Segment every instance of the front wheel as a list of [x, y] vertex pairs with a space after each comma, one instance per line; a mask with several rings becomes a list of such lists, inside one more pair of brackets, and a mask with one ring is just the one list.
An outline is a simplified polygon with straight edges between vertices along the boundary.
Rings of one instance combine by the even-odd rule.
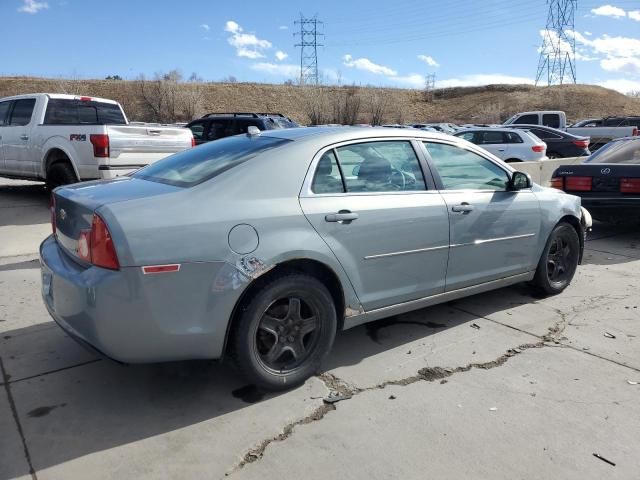
[[261, 288], [242, 310], [232, 334], [233, 355], [240, 369], [253, 384], [268, 390], [281, 390], [291, 388], [302, 383], [317, 372], [321, 363], [332, 347], [337, 326], [337, 319], [333, 298], [325, 286], [315, 278], [302, 274], [291, 274], [274, 278]]
[[580, 253], [580, 243], [578, 235], [574, 227], [567, 223], [561, 221], [552, 231], [538, 264], [533, 281], [534, 287], [542, 293], [548, 295], [553, 295], [562, 292], [570, 283], [577, 269]]

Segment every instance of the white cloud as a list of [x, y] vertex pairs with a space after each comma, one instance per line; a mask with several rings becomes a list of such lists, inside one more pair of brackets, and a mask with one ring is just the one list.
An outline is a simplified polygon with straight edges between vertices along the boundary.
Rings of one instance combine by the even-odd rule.
[[493, 84], [535, 84], [533, 78], [515, 76], [500, 74], [474, 74], [472, 75], [468, 75], [457, 78], [453, 78], [436, 81], [436, 88], [460, 87], [473, 86], [479, 86]]
[[622, 93], [626, 94], [632, 91], [640, 91], [640, 81], [637, 81], [625, 79], [610, 79], [597, 84], [605, 88], [616, 90]]
[[[548, 40], [547, 49], [544, 54], [553, 55], [555, 46], [558, 46], [561, 53], [564, 54], [571, 54], [573, 47], [567, 40], [558, 36], [557, 32], [550, 30], [540, 30], [539, 33], [542, 38]], [[590, 61], [598, 60], [598, 57], [590, 56], [582, 47], [577, 46], [575, 50], [575, 60]], [[570, 37], [574, 37], [576, 41], [580, 42], [586, 45], [591, 41], [578, 32], [568, 30], [566, 34]], [[542, 47], [537, 51], [542, 52]]]
[[252, 34], [244, 33], [242, 27], [234, 21], [230, 20], [226, 22], [224, 30], [232, 35], [227, 39], [228, 43], [236, 49], [236, 56], [253, 59], [264, 58], [264, 51], [271, 48], [272, 46], [271, 42], [263, 39], [259, 39], [256, 35]]
[[601, 16], [616, 18], [625, 17], [627, 13], [622, 9], [608, 4], [592, 9], [591, 11], [594, 15]]
[[629, 11], [628, 14], [629, 18], [636, 21], [640, 22], [640, 10], [635, 10], [633, 11]]
[[288, 30], [289, 27], [286, 25], [282, 25], [278, 27], [280, 31], [281, 30]]
[[396, 76], [397, 72], [391, 68], [381, 65], [376, 64], [366, 58], [361, 58], [355, 59], [349, 54], [343, 56], [343, 63], [345, 66], [354, 68], [372, 73], [377, 74], [388, 76]]
[[424, 88], [426, 80], [424, 76], [420, 74], [411, 74], [403, 76], [397, 76], [389, 77], [389, 80], [397, 84], [402, 86], [406, 86], [412, 88]]
[[604, 70], [630, 74], [629, 75], [640, 76], [640, 57], [630, 57], [626, 58], [622, 57], [605, 58], [599, 63]]
[[250, 68], [257, 71], [279, 76], [287, 77], [292, 78], [298, 78], [300, 75], [300, 66], [291, 64], [278, 64], [266, 62], [260, 62], [252, 64]]
[[587, 36], [591, 36], [593, 35], [592, 32], [588, 31], [586, 31], [583, 33]]
[[23, 0], [23, 4], [19, 9], [18, 7], [18, 12], [32, 14], [37, 14], [41, 10], [50, 8], [47, 2], [39, 2], [35, 0]]
[[437, 67], [441, 66], [439, 64], [433, 57], [420, 54], [422, 55], [417, 55], [418, 59], [424, 62], [429, 66], [433, 67]]
[[288, 54], [282, 51], [278, 50], [275, 54], [275, 57], [278, 59], [276, 60], [282, 61], [288, 57]]
[[200, 27], [206, 31], [209, 31], [210, 30], [210, 26], [207, 24], [201, 24]]

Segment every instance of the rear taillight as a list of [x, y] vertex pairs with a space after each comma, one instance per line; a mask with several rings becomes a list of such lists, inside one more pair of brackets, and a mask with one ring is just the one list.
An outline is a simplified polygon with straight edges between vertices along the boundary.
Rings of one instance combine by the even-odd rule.
[[621, 178], [620, 183], [620, 193], [640, 193], [640, 178]]
[[575, 140], [571, 142], [579, 148], [588, 148], [590, 141], [588, 140]]
[[538, 153], [540, 153], [544, 151], [545, 150], [545, 146], [541, 145], [535, 145], [533, 146], [532, 147], [532, 151]]
[[570, 191], [592, 191], [592, 177], [580, 176], [574, 177], [565, 177], [565, 190]]
[[194, 137], [192, 135], [191, 140], [191, 146], [194, 147], [196, 146], [196, 141]]
[[50, 211], [50, 217], [52, 229], [52, 233], [55, 235], [57, 230], [56, 223], [56, 207], [55, 198], [53, 194], [53, 192], [50, 197], [49, 207]]
[[639, 136], [639, 131], [637, 127], [634, 127], [634, 128], [632, 132], [632, 136]]
[[90, 134], [90, 141], [93, 146], [94, 153], [94, 157], [106, 158], [109, 157], [109, 136], [106, 134]]
[[91, 230], [82, 230], [78, 239], [77, 252], [79, 258], [100, 267], [115, 270], [119, 270], [119, 263], [111, 235], [103, 219], [98, 214], [93, 215]]
[[550, 180], [550, 186], [557, 189], [562, 190], [564, 189], [564, 181], [563, 177], [555, 177]]

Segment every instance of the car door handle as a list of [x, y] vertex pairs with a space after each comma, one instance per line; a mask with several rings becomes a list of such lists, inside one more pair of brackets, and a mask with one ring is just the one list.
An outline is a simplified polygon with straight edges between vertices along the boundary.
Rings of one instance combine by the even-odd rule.
[[454, 212], [461, 213], [468, 213], [472, 211], [473, 211], [473, 206], [465, 202], [461, 203], [462, 204], [452, 206], [451, 210]]
[[499, 152], [503, 152], [506, 150], [504, 149], [498, 149]]
[[29, 137], [28, 135], [24, 135], [24, 134], [20, 136], [21, 139], [26, 141], [27, 139], [28, 141]]
[[327, 214], [325, 217], [325, 221], [330, 222], [340, 222], [349, 223], [354, 220], [358, 219], [358, 214], [347, 210], [342, 210], [337, 213], [333, 214]]

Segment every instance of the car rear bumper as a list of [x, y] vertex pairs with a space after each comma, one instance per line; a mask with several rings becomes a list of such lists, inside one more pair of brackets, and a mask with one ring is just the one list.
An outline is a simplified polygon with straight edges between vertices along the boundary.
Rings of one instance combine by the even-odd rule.
[[640, 197], [634, 198], [614, 197], [608, 198], [582, 197], [581, 203], [591, 213], [594, 218], [601, 220], [605, 220], [636, 221], [640, 220]]
[[219, 358], [222, 353], [228, 322], [236, 302], [247, 282], [234, 267], [224, 262], [202, 262], [183, 265], [179, 272], [166, 274], [144, 275], [139, 267], [126, 267], [116, 271], [95, 267], [86, 268], [73, 261], [58, 245], [51, 235], [40, 246], [42, 285], [42, 298], [51, 316], [62, 329], [79, 342], [105, 356], [124, 363], [143, 363], [204, 358]]

